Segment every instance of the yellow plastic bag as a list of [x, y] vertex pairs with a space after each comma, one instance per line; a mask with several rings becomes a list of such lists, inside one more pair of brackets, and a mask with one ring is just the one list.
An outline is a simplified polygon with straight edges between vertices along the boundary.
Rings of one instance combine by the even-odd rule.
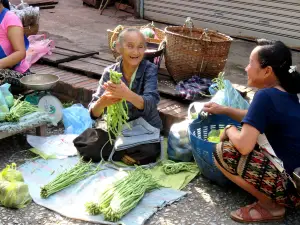
[[16, 165], [17, 164], [13, 163], [11, 165], [7, 165], [5, 169], [3, 169], [0, 173], [0, 205], [3, 205], [4, 207], [13, 208], [21, 208], [25, 207], [30, 203], [32, 199], [29, 193], [28, 186], [28, 185], [23, 182], [24, 180], [22, 175], [21, 172], [16, 169]]
[[24, 180], [21, 172], [16, 169], [16, 167], [17, 167], [15, 163], [10, 164], [12, 165], [7, 165], [6, 168], [1, 171], [1, 175], [2, 179], [6, 180], [7, 181], [12, 182], [16, 181], [23, 182]]
[[4, 206], [4, 207], [13, 208], [22, 208], [26, 207], [26, 205], [30, 203], [32, 199], [29, 193], [28, 187], [24, 182], [20, 182], [16, 181], [15, 182], [11, 182], [4, 180], [0, 180], [0, 204]]

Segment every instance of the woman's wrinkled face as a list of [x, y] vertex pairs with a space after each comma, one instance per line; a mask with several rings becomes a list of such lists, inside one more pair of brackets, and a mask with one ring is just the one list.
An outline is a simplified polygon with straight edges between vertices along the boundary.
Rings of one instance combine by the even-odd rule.
[[261, 47], [256, 47], [252, 52], [249, 59], [249, 63], [245, 70], [247, 72], [248, 78], [248, 86], [253, 87], [259, 88], [263, 88], [264, 86], [264, 82], [266, 70], [266, 68], [261, 68], [261, 66], [258, 60], [258, 52], [260, 48]]
[[146, 48], [146, 45], [145, 40], [142, 33], [137, 32], [126, 32], [124, 36], [124, 38], [123, 43], [120, 43], [120, 53], [124, 62], [129, 65], [134, 66], [138, 66], [139, 64], [143, 59]]

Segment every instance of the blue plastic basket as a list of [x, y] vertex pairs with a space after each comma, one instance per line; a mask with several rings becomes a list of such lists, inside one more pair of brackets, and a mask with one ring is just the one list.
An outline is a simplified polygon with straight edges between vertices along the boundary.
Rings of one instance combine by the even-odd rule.
[[192, 147], [192, 152], [196, 162], [201, 172], [205, 177], [218, 184], [222, 186], [227, 186], [230, 182], [221, 172], [216, 166], [213, 159], [213, 152], [217, 144], [206, 141], [209, 133], [213, 129], [224, 129], [228, 124], [232, 124], [240, 128], [240, 124], [236, 121], [226, 116], [222, 115], [211, 115], [204, 119], [199, 118], [195, 120], [190, 124], [188, 129], [190, 142]]

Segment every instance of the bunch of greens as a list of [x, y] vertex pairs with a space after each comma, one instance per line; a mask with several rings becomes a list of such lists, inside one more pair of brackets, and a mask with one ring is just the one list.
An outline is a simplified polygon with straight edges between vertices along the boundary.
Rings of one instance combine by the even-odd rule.
[[[121, 101], [107, 107], [107, 111], [106, 120], [109, 137], [110, 143], [112, 143], [112, 134], [116, 137], [120, 135], [122, 131], [123, 125], [123, 124], [127, 124], [127, 120], [129, 119], [128, 114], [128, 107], [125, 100], [121, 100]], [[110, 70], [110, 81], [111, 81], [115, 84], [120, 84], [121, 80], [122, 74], [112, 70]]]

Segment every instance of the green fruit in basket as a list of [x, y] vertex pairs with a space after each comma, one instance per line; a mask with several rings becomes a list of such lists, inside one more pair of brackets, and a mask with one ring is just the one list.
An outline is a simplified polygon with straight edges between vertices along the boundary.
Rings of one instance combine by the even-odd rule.
[[191, 113], [191, 118], [193, 119], [197, 119], [198, 117], [198, 113], [196, 111], [195, 113]]
[[155, 32], [150, 28], [145, 28], [140, 31], [144, 34], [144, 36], [147, 38], [154, 38], [155, 36]]
[[220, 138], [224, 130], [224, 129], [217, 130], [213, 129], [209, 132], [208, 136], [207, 141], [214, 143], [218, 143], [220, 142]]

